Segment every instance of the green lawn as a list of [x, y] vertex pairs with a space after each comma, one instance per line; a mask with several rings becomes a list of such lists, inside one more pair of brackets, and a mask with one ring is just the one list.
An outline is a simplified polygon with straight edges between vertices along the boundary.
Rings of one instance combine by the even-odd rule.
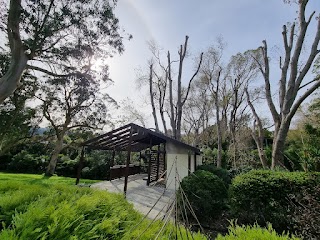
[[[75, 185], [76, 178], [61, 177], [57, 176], [53, 176], [49, 178], [44, 176], [45, 175], [33, 174], [26, 174], [6, 173], [0, 172], [0, 181], [13, 181], [11, 180], [17, 181], [21, 181], [25, 183], [36, 184], [60, 184]], [[80, 184], [91, 184], [100, 181], [96, 180], [80, 179]]]

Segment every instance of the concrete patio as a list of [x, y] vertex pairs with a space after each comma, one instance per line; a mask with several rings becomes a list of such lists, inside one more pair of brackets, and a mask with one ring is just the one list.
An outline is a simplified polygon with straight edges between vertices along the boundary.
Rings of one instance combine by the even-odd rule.
[[[127, 193], [126, 197], [129, 202], [133, 203], [135, 209], [145, 215], [150, 211], [147, 218], [154, 219], [160, 219], [165, 216], [168, 209], [173, 201], [175, 197], [175, 193], [173, 190], [165, 189], [164, 186], [153, 185], [147, 186], [145, 178], [147, 177], [147, 174], [138, 174], [129, 176], [128, 181]], [[124, 183], [124, 178], [121, 178], [110, 181], [106, 181], [95, 183], [90, 187], [112, 192], [119, 193], [123, 193]]]

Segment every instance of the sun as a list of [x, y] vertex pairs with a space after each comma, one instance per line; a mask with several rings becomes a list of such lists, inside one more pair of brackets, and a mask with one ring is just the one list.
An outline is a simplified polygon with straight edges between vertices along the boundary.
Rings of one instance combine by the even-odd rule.
[[104, 66], [107, 64], [102, 58], [93, 58], [91, 61], [91, 69], [95, 71], [100, 72], [102, 71]]

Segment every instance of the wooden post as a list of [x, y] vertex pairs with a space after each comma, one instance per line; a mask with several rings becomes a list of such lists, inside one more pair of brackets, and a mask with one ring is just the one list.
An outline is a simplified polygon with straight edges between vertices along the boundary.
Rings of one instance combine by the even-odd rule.
[[191, 171], [191, 153], [192, 152], [188, 151], [188, 175], [190, 175]]
[[76, 183], [74, 184], [78, 185], [80, 180], [82, 168], [83, 168], [84, 158], [84, 148], [83, 146], [81, 152], [80, 156], [79, 163], [77, 171], [77, 174]]
[[115, 152], [115, 148], [112, 152], [112, 157], [110, 165], [110, 167], [113, 167], [114, 166]]
[[148, 177], [147, 183], [148, 187], [150, 183], [151, 168], [151, 164], [152, 148], [152, 137], [150, 140], [149, 153], [150, 151], [148, 158], [149, 158], [148, 167]]
[[159, 179], [159, 175], [160, 161], [160, 144], [158, 145], [157, 154], [157, 181]]
[[130, 129], [130, 133], [128, 146], [127, 153], [127, 159], [125, 173], [124, 191], [124, 193], [125, 197], [126, 196], [128, 180], [129, 172], [129, 168], [131, 153], [132, 136], [133, 128], [132, 130], [132, 126]]

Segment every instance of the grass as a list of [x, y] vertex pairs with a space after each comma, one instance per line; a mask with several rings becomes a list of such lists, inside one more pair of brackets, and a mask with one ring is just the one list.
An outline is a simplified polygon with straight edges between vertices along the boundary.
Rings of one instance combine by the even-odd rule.
[[[56, 176], [48, 177], [43, 176], [45, 175], [33, 174], [22, 174], [8, 173], [0, 172], [0, 181], [19, 181], [30, 184], [42, 184], [47, 185], [56, 184], [75, 185], [76, 178], [73, 178]], [[80, 184], [90, 184], [94, 183], [99, 182], [98, 180], [80, 179]]]

